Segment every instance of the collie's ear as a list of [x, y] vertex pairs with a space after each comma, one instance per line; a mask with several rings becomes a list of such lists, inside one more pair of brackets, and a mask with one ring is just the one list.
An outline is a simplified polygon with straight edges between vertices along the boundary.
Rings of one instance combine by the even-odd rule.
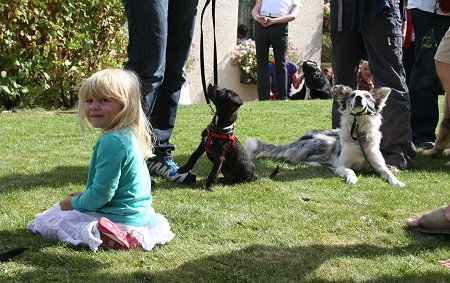
[[353, 91], [350, 87], [342, 85], [337, 85], [332, 88], [333, 95], [336, 100], [339, 104], [342, 109], [344, 110], [346, 107], [346, 102], [350, 93]]
[[379, 112], [384, 108], [385, 104], [386, 101], [392, 89], [387, 87], [382, 87], [380, 88], [374, 89], [373, 88], [372, 93], [375, 99], [375, 103], [376, 111]]

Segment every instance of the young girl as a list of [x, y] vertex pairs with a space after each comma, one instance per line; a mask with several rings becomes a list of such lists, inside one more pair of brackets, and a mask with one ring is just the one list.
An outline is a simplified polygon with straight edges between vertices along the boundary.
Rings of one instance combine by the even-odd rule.
[[42, 234], [46, 238], [55, 239], [76, 245], [80, 244], [89, 246], [94, 252], [100, 246], [116, 249], [127, 249], [141, 247], [146, 250], [151, 250], [155, 244], [164, 244], [172, 240], [174, 236], [165, 217], [155, 212], [152, 207], [151, 182], [144, 158], [152, 157], [152, 142], [149, 132], [149, 125], [141, 107], [139, 80], [133, 72], [119, 69], [106, 69], [96, 73], [86, 80], [79, 91], [79, 111], [80, 125], [83, 131], [87, 120], [92, 126], [101, 130], [102, 134], [95, 144], [90, 163], [86, 191], [73, 193], [46, 211], [38, 215], [27, 225], [33, 232]]

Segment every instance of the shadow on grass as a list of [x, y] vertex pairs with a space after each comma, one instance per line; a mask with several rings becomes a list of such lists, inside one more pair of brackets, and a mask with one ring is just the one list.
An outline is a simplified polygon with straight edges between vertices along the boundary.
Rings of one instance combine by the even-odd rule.
[[[278, 159], [267, 158], [265, 157], [253, 161], [254, 162], [258, 171], [265, 172], [270, 172], [270, 168], [278, 165], [282, 166], [277, 176], [283, 176], [283, 181], [291, 181], [315, 178], [321, 178], [325, 179], [338, 177], [330, 167], [330, 165], [325, 164], [325, 165], [316, 167], [303, 163], [293, 163]], [[423, 171], [441, 173], [441, 172], [450, 173], [450, 166], [444, 166], [450, 160], [449, 157], [441, 156], [433, 158], [425, 156], [419, 151], [412, 172], [417, 171]], [[379, 176], [374, 172], [357, 172], [357, 174], [361, 174], [364, 176]]]
[[[342, 262], [331, 263], [333, 270], [322, 270], [320, 274], [331, 279], [318, 279], [314, 273], [325, 263], [331, 260], [342, 258], [345, 262], [347, 258], [354, 258], [370, 260], [374, 260], [380, 257], [406, 257], [421, 251], [447, 246], [447, 243], [443, 240], [432, 245], [432, 239], [428, 239], [427, 247], [415, 244], [405, 247], [385, 248], [368, 244], [346, 245], [318, 245], [291, 247], [260, 245], [253, 245], [243, 249], [188, 262], [174, 269], [153, 274], [155, 282], [186, 282], [190, 280], [197, 282], [356, 282], [348, 278], [339, 271], [345, 272]], [[417, 262], [412, 264], [405, 262], [403, 269], [395, 273], [401, 273], [397, 276], [389, 275], [376, 277], [365, 282], [445, 282], [449, 277], [449, 271], [442, 266], [442, 271], [434, 271], [420, 272], [414, 269]], [[337, 279], [335, 275], [339, 275], [347, 279]], [[383, 273], [379, 269], [373, 273]], [[367, 274], [372, 274], [368, 269]]]
[[[206, 183], [207, 178], [213, 166], [213, 164], [207, 157], [205, 152], [198, 160], [190, 172], [196, 174], [197, 178], [197, 183], [189, 185], [166, 181], [164, 178], [157, 176], [151, 176], [156, 183], [156, 190], [175, 189], [205, 189]], [[276, 163], [274, 166], [258, 165], [256, 174], [257, 174], [259, 178], [264, 178], [269, 176], [271, 172], [277, 167]], [[191, 155], [175, 155], [175, 160], [180, 167], [186, 163], [190, 156]], [[218, 177], [222, 177], [221, 172]], [[220, 187], [220, 184], [216, 185]]]
[[445, 172], [450, 173], [450, 166], [445, 166], [445, 165], [449, 160], [450, 162], [450, 157], [445, 156], [431, 157], [426, 156], [422, 154], [423, 150], [421, 150], [417, 152], [415, 166], [414, 170], [418, 171], [441, 172]]
[[[432, 252], [436, 249], [444, 249], [448, 247], [448, 237], [424, 235], [409, 232], [414, 241], [409, 246], [389, 247], [376, 246], [369, 244], [337, 245], [332, 244], [324, 245], [318, 244], [292, 247], [255, 244], [239, 250], [221, 253], [186, 262], [173, 269], [157, 272], [146, 270], [155, 258], [150, 255], [145, 257], [146, 252], [141, 250], [125, 251], [102, 250], [94, 253], [83, 247], [75, 247], [44, 239], [39, 235], [25, 229], [17, 229], [13, 231], [0, 231], [2, 249], [21, 246], [30, 248], [25, 252], [11, 260], [25, 267], [21, 273], [3, 274], [4, 279], [14, 279], [14, 282], [55, 282], [65, 278], [69, 282], [362, 282], [358, 276], [359, 280], [349, 280], [356, 277], [358, 270], [346, 276], [345, 272], [359, 266], [342, 266], [347, 262], [353, 263], [357, 259], [379, 262], [369, 266], [377, 266], [386, 270], [365, 270], [366, 276], [373, 278], [363, 282], [447, 282], [450, 277], [449, 269], [442, 267], [437, 267], [438, 263], [433, 259], [430, 263], [414, 257], [418, 254]], [[116, 270], [121, 264], [129, 265], [131, 269], [141, 269], [137, 273]], [[391, 259], [396, 262], [405, 258], [403, 262], [391, 268], [382, 262]], [[363, 262], [357, 260], [356, 265], [364, 266]], [[436, 265], [436, 269], [430, 270], [430, 265]], [[389, 273], [389, 275], [372, 275], [384, 273]], [[130, 263], [125, 259], [121, 257], [129, 257]], [[421, 268], [423, 264], [427, 264], [426, 268]], [[158, 245], [157, 249], [164, 249]]]
[[13, 174], [2, 176], [0, 178], [0, 193], [7, 193], [17, 189], [29, 190], [38, 187], [48, 187], [57, 188], [69, 184], [85, 184], [87, 179], [88, 166], [58, 166], [49, 171], [32, 174]]

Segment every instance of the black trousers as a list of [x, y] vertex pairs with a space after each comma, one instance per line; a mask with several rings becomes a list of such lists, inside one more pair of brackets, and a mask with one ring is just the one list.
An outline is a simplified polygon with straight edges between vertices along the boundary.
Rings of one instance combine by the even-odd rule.
[[287, 92], [286, 55], [288, 46], [288, 24], [275, 24], [268, 27], [264, 27], [256, 21], [255, 26], [255, 36], [257, 67], [257, 87], [259, 100], [268, 100], [270, 95], [269, 70], [269, 49], [272, 45], [275, 62], [275, 71], [277, 75], [276, 84], [276, 92], [278, 95], [278, 99], [285, 100]]

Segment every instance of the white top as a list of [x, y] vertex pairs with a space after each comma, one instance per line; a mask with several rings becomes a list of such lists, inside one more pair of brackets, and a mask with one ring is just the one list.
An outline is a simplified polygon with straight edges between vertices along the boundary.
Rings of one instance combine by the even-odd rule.
[[301, 6], [300, 1], [301, 0], [262, 0], [262, 5], [260, 11], [260, 15], [279, 17], [282, 16], [289, 15], [289, 14], [294, 6], [294, 5]]
[[[409, 0], [408, 3], [407, 7], [410, 9], [417, 8], [423, 11], [434, 13], [435, 11], [435, 5], [440, 5], [435, 3], [438, 0]], [[438, 11], [437, 9], [437, 14], [441, 15], [450, 16], [450, 13], [444, 13], [439, 9]]]

